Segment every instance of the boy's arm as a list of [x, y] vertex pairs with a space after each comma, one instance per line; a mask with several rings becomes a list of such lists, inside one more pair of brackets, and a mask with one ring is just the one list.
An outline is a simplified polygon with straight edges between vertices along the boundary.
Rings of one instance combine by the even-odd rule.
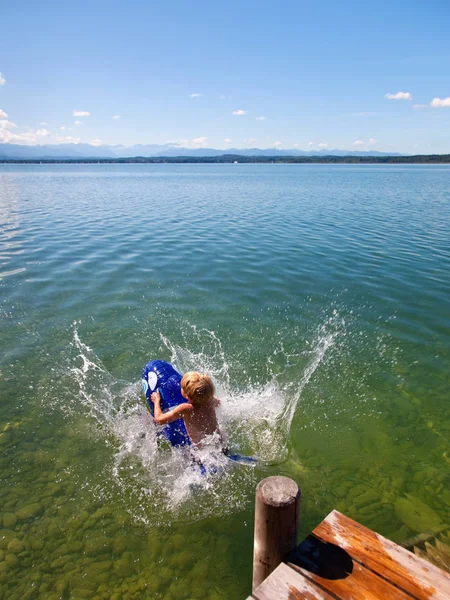
[[193, 406], [188, 403], [183, 403], [168, 411], [163, 413], [160, 406], [161, 398], [159, 392], [156, 392], [151, 395], [151, 399], [154, 404], [154, 419], [156, 423], [162, 425], [171, 423], [179, 419], [184, 417], [187, 413], [193, 410]]

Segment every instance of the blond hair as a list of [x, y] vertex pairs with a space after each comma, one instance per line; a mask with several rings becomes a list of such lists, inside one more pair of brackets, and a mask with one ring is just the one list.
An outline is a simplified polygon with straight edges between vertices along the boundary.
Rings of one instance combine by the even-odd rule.
[[181, 388], [185, 396], [194, 404], [206, 404], [213, 398], [215, 390], [212, 380], [208, 375], [192, 371], [184, 374], [181, 381]]

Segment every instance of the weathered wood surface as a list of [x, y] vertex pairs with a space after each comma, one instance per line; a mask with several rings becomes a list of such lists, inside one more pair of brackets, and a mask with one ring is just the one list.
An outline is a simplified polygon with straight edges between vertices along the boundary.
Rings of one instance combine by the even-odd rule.
[[[350, 598], [353, 600], [378, 600], [382, 598], [393, 600], [411, 600], [411, 596], [376, 574], [354, 561], [350, 571], [346, 573], [342, 572], [341, 577], [331, 578], [324, 573], [323, 574], [315, 573], [292, 562], [288, 562], [289, 566], [294, 570], [301, 574], [307, 579], [309, 579], [322, 589], [333, 595], [333, 598]], [[315, 552], [316, 546], [311, 543], [311, 549]]]
[[[367, 600], [450, 600], [450, 575], [428, 562], [334, 510], [286, 559], [286, 564], [282, 564], [255, 590], [250, 598], [257, 600], [298, 600], [302, 599]], [[435, 560], [444, 561], [445, 550], [441, 547], [432, 549]]]
[[297, 573], [284, 563], [281, 563], [273, 572], [252, 594], [247, 600], [335, 600], [335, 597], [328, 594], [313, 582]]
[[313, 531], [314, 535], [324, 541], [338, 546], [349, 553], [353, 560], [397, 586], [414, 598], [426, 600], [430, 598], [448, 600], [450, 596], [450, 575], [380, 535], [370, 530], [338, 512], [334, 511]]

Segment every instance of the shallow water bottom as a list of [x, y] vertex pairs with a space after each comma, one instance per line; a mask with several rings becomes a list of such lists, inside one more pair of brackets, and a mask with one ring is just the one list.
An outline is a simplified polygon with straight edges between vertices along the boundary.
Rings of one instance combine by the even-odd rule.
[[[283, 370], [269, 383], [239, 392], [230, 388], [229, 380], [216, 369], [226, 362], [218, 349], [217, 367], [211, 359], [201, 366], [214, 373], [223, 397], [220, 420], [236, 451], [257, 455], [261, 460], [255, 467], [236, 464], [206, 478], [186, 466], [178, 452], [158, 443], [153, 424], [139, 396], [139, 385], [114, 379], [93, 351], [82, 340], [75, 325], [67, 359], [72, 367], [63, 371], [70, 385], [58, 373], [42, 376], [32, 403], [15, 410], [1, 423], [1, 468], [4, 476], [0, 539], [0, 598], [25, 598], [166, 599], [196, 599], [245, 598], [251, 586], [254, 488], [259, 480], [274, 473], [292, 477], [302, 488], [300, 533], [303, 538], [334, 508], [401, 544], [418, 533], [447, 530], [450, 523], [450, 464], [447, 441], [450, 430], [450, 411], [442, 402], [432, 407], [415, 387], [413, 375], [406, 378], [400, 361], [395, 364], [402, 380], [393, 388], [387, 381], [377, 391], [378, 401], [370, 404], [364, 394], [359, 404], [333, 400], [336, 378], [324, 379], [326, 371], [332, 372], [334, 352], [340, 351], [335, 321], [330, 331], [321, 331], [297, 367], [302, 373], [296, 380], [295, 393], [283, 381]], [[164, 341], [171, 360], [185, 367], [201, 364], [205, 357]], [[215, 336], [202, 332], [204, 346], [220, 343]], [[321, 394], [314, 388], [320, 380]]]

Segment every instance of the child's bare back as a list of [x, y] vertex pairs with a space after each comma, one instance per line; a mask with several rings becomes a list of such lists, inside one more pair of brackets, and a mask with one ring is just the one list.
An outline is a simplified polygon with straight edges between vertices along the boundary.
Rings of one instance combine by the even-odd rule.
[[220, 437], [220, 433], [217, 420], [215, 408], [217, 401], [214, 397], [209, 403], [201, 405], [193, 405], [193, 410], [188, 411], [184, 417], [184, 421], [187, 431], [192, 443], [199, 446], [204, 438], [216, 434]]
[[218, 425], [215, 408], [221, 403], [214, 396], [214, 384], [209, 376], [196, 372], [187, 372], [181, 380], [181, 394], [187, 401], [164, 413], [162, 411], [160, 405], [161, 399], [158, 391], [150, 395], [154, 405], [154, 419], [159, 424], [168, 424], [182, 417], [191, 442], [199, 447], [205, 439], [216, 434], [218, 443], [222, 446], [222, 439]]

